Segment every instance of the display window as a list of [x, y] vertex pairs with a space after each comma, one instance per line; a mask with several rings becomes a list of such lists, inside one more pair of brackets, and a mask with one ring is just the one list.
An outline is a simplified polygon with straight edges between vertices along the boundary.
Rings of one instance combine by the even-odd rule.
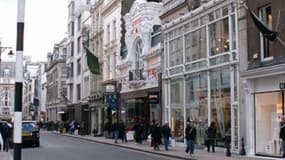
[[280, 124], [282, 116], [282, 95], [280, 91], [275, 91], [277, 92], [256, 93], [255, 96], [255, 138], [256, 144], [255, 146], [256, 154], [272, 156], [277, 156], [277, 157], [281, 156], [283, 152], [282, 149], [282, 141], [279, 137], [280, 128]]

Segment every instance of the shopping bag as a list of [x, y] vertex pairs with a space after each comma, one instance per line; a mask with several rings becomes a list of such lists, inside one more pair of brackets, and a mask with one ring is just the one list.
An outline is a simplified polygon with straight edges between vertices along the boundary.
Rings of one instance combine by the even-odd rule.
[[175, 143], [176, 143], [174, 138], [169, 138], [169, 147], [175, 147]]

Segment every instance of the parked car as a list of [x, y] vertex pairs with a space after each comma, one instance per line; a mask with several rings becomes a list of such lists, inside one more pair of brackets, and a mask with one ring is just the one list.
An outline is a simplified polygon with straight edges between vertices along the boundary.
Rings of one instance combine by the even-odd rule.
[[40, 134], [38, 125], [36, 121], [22, 121], [22, 143], [23, 145], [28, 144], [30, 144], [36, 147], [39, 147], [40, 145]]

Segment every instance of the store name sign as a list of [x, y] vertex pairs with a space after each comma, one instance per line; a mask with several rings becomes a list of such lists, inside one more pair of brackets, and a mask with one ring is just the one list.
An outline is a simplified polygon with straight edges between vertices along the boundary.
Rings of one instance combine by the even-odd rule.
[[148, 94], [148, 100], [149, 104], [158, 104], [159, 102], [159, 92], [151, 92], [149, 93]]
[[285, 90], [285, 82], [281, 82], [279, 85], [279, 87], [281, 90]]
[[113, 85], [106, 85], [105, 87], [105, 91], [108, 92], [115, 92], [115, 86]]

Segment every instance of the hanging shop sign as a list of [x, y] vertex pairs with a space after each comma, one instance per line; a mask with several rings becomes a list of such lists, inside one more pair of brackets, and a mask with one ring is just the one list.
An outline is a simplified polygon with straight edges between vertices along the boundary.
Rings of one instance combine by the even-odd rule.
[[285, 88], [285, 82], [281, 82], [279, 85], [280, 90], [283, 90], [284, 92]]
[[159, 102], [159, 92], [149, 92], [148, 95], [148, 100], [149, 104], [158, 104]]

